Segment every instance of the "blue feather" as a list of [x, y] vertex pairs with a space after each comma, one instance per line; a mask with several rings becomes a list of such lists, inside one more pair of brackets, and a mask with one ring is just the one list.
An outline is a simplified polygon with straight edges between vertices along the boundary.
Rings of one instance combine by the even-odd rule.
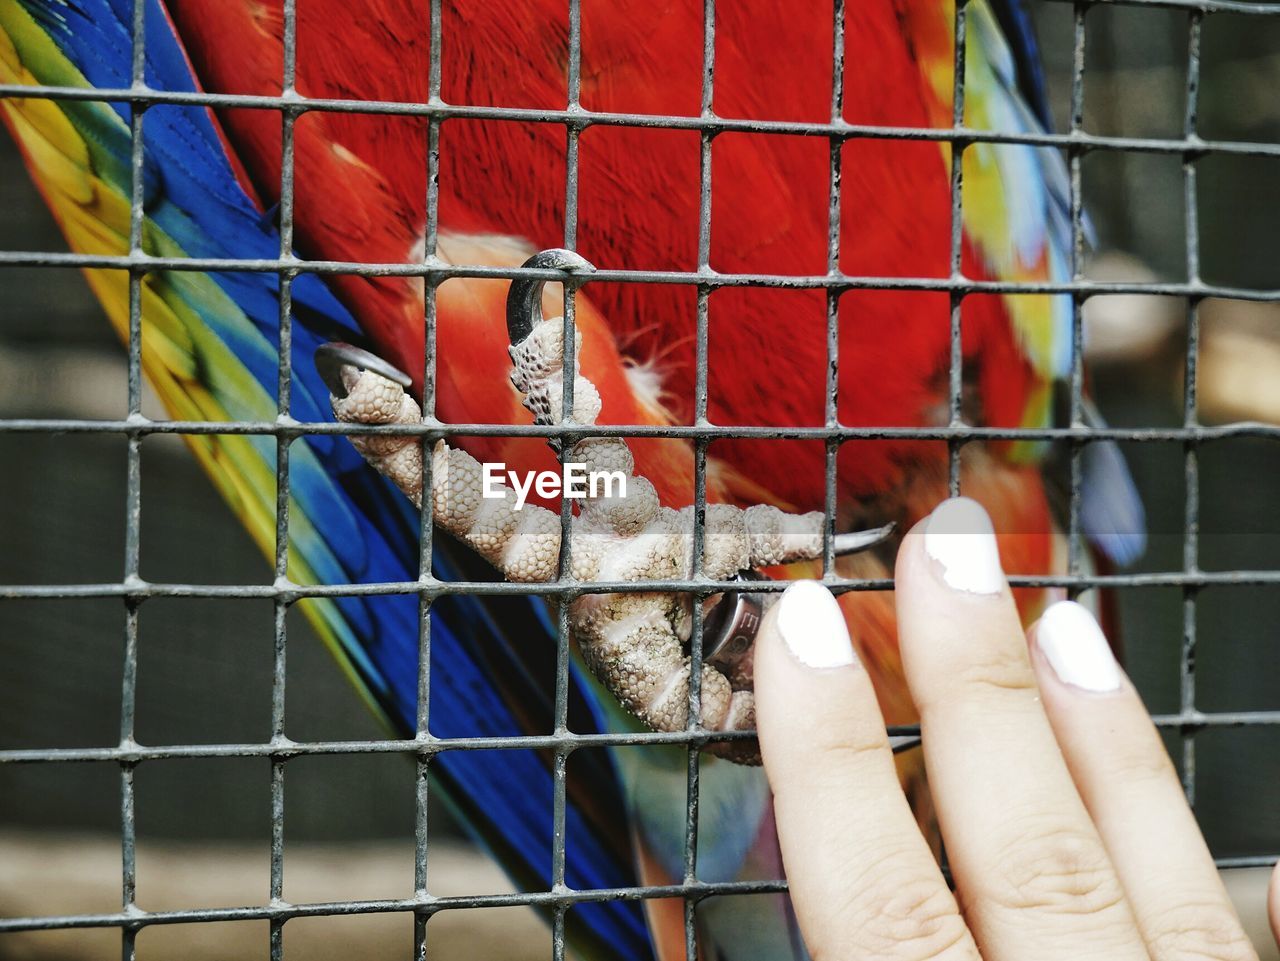
[[[538, 602], [509, 600], [500, 616], [476, 598], [456, 598], [434, 604], [431, 641], [431, 732], [441, 738], [528, 733], [527, 717], [549, 712], [549, 691], [553, 690], [554, 640]], [[149, 251], [175, 256], [272, 260], [280, 254], [280, 235], [237, 179], [210, 113], [202, 107], [163, 105], [150, 108], [144, 118], [146, 239]], [[404, 497], [364, 463], [345, 438], [307, 437], [293, 447], [289, 471], [295, 521], [313, 531], [292, 536], [291, 547], [325, 583], [405, 582], [418, 579], [418, 516]], [[480, 752], [444, 751], [431, 764], [436, 783], [519, 882], [545, 890], [551, 882], [553, 777], [546, 757], [529, 750]], [[280, 298], [279, 277], [272, 272], [158, 272], [157, 284], [194, 314], [252, 376], [253, 394], [236, 394], [238, 379], [197, 364], [197, 373], [234, 418], [270, 416], [277, 380]], [[416, 730], [419, 600], [415, 594], [370, 598], [350, 597], [321, 602], [346, 659], [391, 727], [406, 737]], [[91, 86], [116, 88], [129, 86], [131, 0], [19, 0]], [[569, 797], [565, 825], [570, 849], [565, 882], [576, 889], [634, 885], [617, 780], [608, 763], [592, 766], [593, 812]], [[292, 416], [301, 421], [329, 420], [328, 393], [311, 363], [316, 346], [338, 337], [359, 341], [359, 325], [317, 276], [301, 273], [293, 283]], [[638, 904], [619, 901], [576, 906], [570, 932], [620, 958], [648, 959], [652, 951]], [[130, 105], [111, 104], [122, 124], [105, 124], [68, 102], [64, 108], [89, 144], [95, 172], [127, 197]], [[157, 90], [196, 91], [198, 87], [159, 0], [148, 0], [146, 7], [146, 83]], [[570, 678], [574, 730], [600, 731], [600, 709], [576, 672]], [[449, 580], [469, 561], [443, 542], [434, 559], [436, 576]], [[274, 438], [256, 438], [253, 450], [274, 471]], [[228, 303], [209, 303], [210, 279]]]

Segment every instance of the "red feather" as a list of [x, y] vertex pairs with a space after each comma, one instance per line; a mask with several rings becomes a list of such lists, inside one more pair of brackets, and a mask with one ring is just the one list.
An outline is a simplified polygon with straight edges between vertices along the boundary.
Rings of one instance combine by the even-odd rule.
[[[399, 264], [418, 258], [426, 210], [426, 122], [423, 118], [311, 110], [295, 123], [295, 241], [305, 257]], [[577, 248], [601, 268], [696, 269], [699, 132], [595, 124], [580, 139]], [[722, 272], [821, 276], [827, 269], [830, 140], [825, 137], [729, 132], [713, 138], [710, 267]], [[713, 424], [821, 426], [825, 421], [826, 292], [726, 287], [710, 296], [708, 415]], [[456, 234], [519, 238], [532, 250], [563, 241], [566, 132], [558, 123], [448, 119], [440, 134], [439, 217], [443, 254]], [[842, 146], [839, 266], [850, 275], [943, 278], [949, 275], [951, 212], [948, 163], [937, 143], [858, 137]], [[946, 293], [854, 290], [839, 302], [839, 419], [848, 426], [907, 427], [947, 423], [950, 301]], [[720, 6], [716, 28], [715, 113], [732, 118], [825, 122], [831, 116], [832, 22], [823, 5], [758, 1]], [[697, 116], [702, 99], [702, 4], [583, 0], [581, 104], [586, 110]], [[305, 97], [422, 103], [428, 98], [429, 8], [426, 0], [298, 0], [297, 88]], [[561, 109], [567, 106], [568, 27], [561, 3], [531, 0], [524, 3], [444, 3], [441, 97], [450, 104]], [[608, 422], [644, 422], [618, 356], [656, 366], [670, 418], [689, 423], [694, 409], [694, 290], [684, 284], [591, 284], [587, 294], [599, 313], [583, 311], [584, 369], [601, 387]], [[458, 279], [441, 286], [438, 315], [438, 415], [447, 422], [509, 421], [522, 415], [507, 389], [502, 284]], [[844, 117], [855, 124], [930, 126], [923, 76], [900, 18], [914, 0], [850, 4], [845, 36]], [[234, 3], [170, 0], [172, 14], [209, 89], [278, 95], [282, 70], [280, 0]], [[842, 520], [893, 518], [908, 523], [945, 495], [946, 446], [938, 441], [851, 441], [838, 460]], [[989, 425], [1016, 425], [1038, 381], [1018, 346], [999, 297], [969, 297], [964, 304], [963, 351], [974, 386], [966, 400]], [[823, 504], [824, 448], [817, 442], [719, 440], [710, 454], [732, 469], [713, 494], [758, 499], [763, 484], [774, 501], [810, 510]], [[338, 277], [337, 288], [383, 354], [408, 371], [420, 370], [423, 347], [422, 284], [417, 279]], [[233, 110], [222, 117], [261, 193], [279, 195], [281, 122], [273, 111]], [[1011, 503], [996, 528], [1046, 532], [1049, 515], [1038, 475], [986, 459], [983, 467], [1005, 479], [987, 487]], [[637, 462], [671, 504], [691, 501], [692, 467], [685, 444], [639, 444]], [[481, 452], [546, 464], [547, 453], [537, 442], [474, 445]], [[471, 262], [518, 263], [508, 243], [467, 242]], [[1042, 536], [1023, 569], [1047, 569], [1049, 540]], [[983, 267], [966, 247], [964, 272], [981, 279]]]
[[[427, 123], [424, 118], [311, 110], [295, 123], [295, 241], [304, 257], [368, 263], [420, 261], [427, 189]], [[533, 250], [564, 241], [566, 130], [558, 123], [453, 118], [440, 126], [439, 253], [458, 262], [516, 265]], [[599, 267], [691, 271], [697, 268], [700, 132], [596, 123], [580, 134], [576, 247]], [[710, 267], [723, 273], [817, 276], [827, 273], [830, 139], [820, 136], [725, 132], [713, 138]], [[714, 425], [822, 426], [826, 421], [827, 295], [823, 289], [726, 288], [710, 295], [707, 412]], [[839, 299], [839, 420], [848, 426], [921, 427], [949, 422], [950, 300], [945, 292], [852, 290]], [[951, 201], [948, 162], [937, 142], [852, 138], [841, 149], [839, 267], [852, 276], [946, 278], [950, 273]], [[578, 303], [583, 369], [601, 391], [606, 423], [691, 422], [695, 405], [695, 290], [691, 285], [591, 283]], [[756, 0], [717, 8], [714, 110], [719, 117], [823, 123], [831, 119], [832, 27], [829, 7], [815, 3]], [[698, 117], [702, 93], [702, 5], [694, 0], [656, 4], [634, 0], [582, 0], [581, 105], [591, 111]], [[446, 103], [562, 110], [567, 106], [568, 27], [560, 0], [462, 3], [444, 0], [441, 97]], [[298, 0], [297, 89], [304, 97], [420, 103], [428, 99], [428, 0]], [[442, 284], [437, 301], [437, 415], [452, 423], [529, 421], [506, 379], [505, 282], [455, 279]], [[905, 8], [932, 0], [861, 0], [848, 5], [842, 113], [853, 124], [929, 127], [925, 82], [902, 18]], [[282, 0], [168, 0], [199, 74], [211, 90], [280, 94]], [[904, 531], [947, 495], [947, 444], [920, 440], [861, 440], [844, 444], [838, 457], [838, 522], [843, 528], [896, 520]], [[821, 442], [720, 439], [711, 446], [708, 497], [819, 510], [824, 504], [825, 447]], [[1043, 574], [1053, 566], [1050, 512], [1039, 471], [972, 444], [965, 452], [963, 485], [991, 511], [1008, 571]], [[963, 317], [966, 415], [994, 425], [1017, 425], [1038, 381], [1017, 342], [1000, 297], [967, 297]], [[422, 370], [424, 292], [420, 279], [339, 277], [336, 288], [382, 354], [408, 372]], [[889, 724], [917, 720], [902, 673], [891, 592], [851, 592], [841, 600]], [[263, 196], [279, 195], [282, 121], [273, 110], [234, 110], [221, 117]], [[686, 442], [655, 439], [632, 442], [638, 468], [672, 507], [692, 502], [693, 461]], [[553, 466], [545, 445], [537, 440], [478, 439], [464, 444], [476, 456], [536, 469]], [[622, 359], [652, 366], [661, 379], [663, 411], [642, 404]], [[931, 818], [918, 752], [900, 758], [904, 782], [922, 821]], [[844, 561], [843, 575], [890, 577], [892, 560], [875, 551]], [[986, 273], [966, 243], [963, 272], [977, 279]], [[1038, 590], [1018, 598], [1029, 617], [1046, 599]]]

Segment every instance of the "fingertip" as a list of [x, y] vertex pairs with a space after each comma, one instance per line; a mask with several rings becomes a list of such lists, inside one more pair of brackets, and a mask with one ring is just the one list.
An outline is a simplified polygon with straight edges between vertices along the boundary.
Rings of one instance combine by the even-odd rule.
[[1000, 562], [997, 541], [991, 519], [983, 507], [971, 498], [958, 497], [943, 501], [908, 533], [901, 544], [895, 571], [895, 596], [900, 646], [914, 695], [927, 697], [930, 681], [971, 664], [978, 651], [987, 649], [995, 636], [1004, 640], [1015, 636], [1020, 649], [1025, 647], [1025, 638]]
[[[1024, 628], [1001, 566], [994, 527], [986, 511], [972, 498], [953, 498], [940, 503], [930, 515], [917, 524], [902, 542], [896, 568], [895, 599], [900, 653], [913, 700], [921, 713], [944, 700], [952, 704], [956, 698], [986, 697], [1003, 684], [1020, 688], [1035, 686]], [[990, 682], [981, 691], [972, 690], [975, 677]]]
[[933, 584], [951, 594], [970, 597], [998, 596], [1005, 591], [1006, 581], [1000, 559], [998, 543], [990, 516], [980, 503], [968, 497], [953, 497], [939, 503], [929, 515], [918, 522], [903, 539], [896, 564], [896, 577], [904, 582], [908, 590], [918, 590], [922, 585]]
[[832, 675], [843, 675], [860, 666], [841, 607], [830, 591], [816, 580], [795, 581], [766, 612], [756, 641], [754, 679], [757, 719], [763, 744], [775, 737], [791, 738], [797, 725], [796, 704], [805, 703], [815, 710], [828, 699], [822, 692], [832, 684]]
[[764, 763], [772, 780], [777, 774], [794, 775], [797, 770], [821, 761], [824, 748], [833, 737], [843, 737], [852, 727], [870, 729], [883, 739], [884, 727], [869, 679], [855, 652], [842, 608], [829, 590], [817, 581], [796, 581], [766, 613], [756, 643], [754, 682], [757, 725]]
[[1005, 582], [993, 525], [987, 512], [977, 501], [966, 497], [954, 497], [940, 503], [925, 522], [922, 541], [924, 551], [936, 564], [943, 582], [952, 590], [981, 595], [992, 595], [1001, 593]]
[[795, 659], [806, 667], [818, 669], [842, 667], [857, 663], [846, 621], [836, 598], [825, 586], [814, 580], [800, 580], [792, 584], [783, 594], [777, 605], [774, 625], [786, 648]]
[[1073, 600], [1061, 600], [1049, 606], [1028, 633], [1031, 644], [1042, 656], [1053, 677], [1071, 690], [1100, 694], [1115, 693], [1123, 687], [1123, 674], [1100, 625], [1088, 608]]

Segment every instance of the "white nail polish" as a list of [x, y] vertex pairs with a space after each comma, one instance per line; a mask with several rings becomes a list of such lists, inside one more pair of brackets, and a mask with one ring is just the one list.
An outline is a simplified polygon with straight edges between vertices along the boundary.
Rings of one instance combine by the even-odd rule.
[[842, 611], [834, 597], [825, 587], [814, 581], [797, 581], [784, 592], [778, 604], [777, 628], [792, 654], [805, 665], [815, 668], [834, 668], [854, 664], [856, 660]]
[[1035, 642], [1059, 679], [1064, 683], [1087, 691], [1100, 693], [1118, 690], [1121, 684], [1121, 674], [1109, 645], [1093, 615], [1084, 606], [1072, 601], [1060, 601], [1050, 606], [1044, 613], [1035, 630]]
[[958, 497], [942, 502], [931, 514], [924, 531], [924, 544], [926, 552], [941, 565], [944, 580], [951, 588], [977, 594], [996, 594], [1002, 590], [1004, 579], [992, 524], [985, 510], [971, 498]]

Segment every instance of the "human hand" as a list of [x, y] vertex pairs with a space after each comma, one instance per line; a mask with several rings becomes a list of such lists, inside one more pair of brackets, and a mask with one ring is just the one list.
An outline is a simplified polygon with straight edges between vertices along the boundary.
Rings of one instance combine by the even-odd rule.
[[[1258, 959], [1234, 912], [1156, 729], [1088, 610], [1072, 602], [1056, 603], [1025, 636], [999, 561], [989, 519], [975, 501], [959, 498], [945, 502], [903, 540], [897, 561], [896, 592], [900, 643], [906, 676], [920, 715], [926, 764], [955, 887], [949, 890], [899, 787], [882, 719], [868, 675], [857, 663], [840, 610], [829, 592], [815, 582], [797, 582], [769, 613], [757, 643], [755, 669], [757, 720], [763, 759], [775, 796], [778, 830], [795, 910], [808, 948], [815, 958], [946, 959], [950, 961], [1102, 958], [1161, 961]], [[1280, 941], [1280, 870], [1271, 880], [1271, 925]]]

